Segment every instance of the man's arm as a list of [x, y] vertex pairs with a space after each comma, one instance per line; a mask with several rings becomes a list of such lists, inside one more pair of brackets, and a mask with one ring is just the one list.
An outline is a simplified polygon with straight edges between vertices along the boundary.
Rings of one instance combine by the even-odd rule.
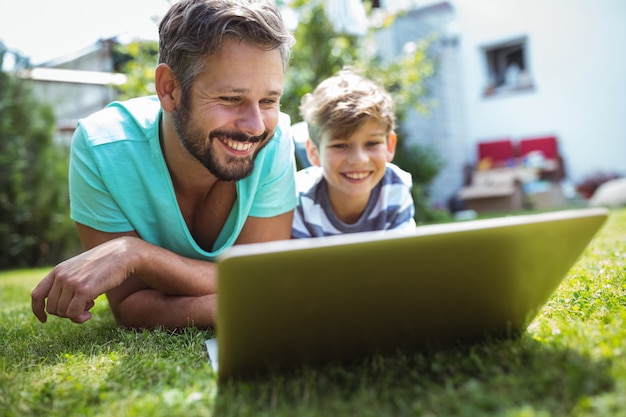
[[[58, 265], [44, 279], [32, 292], [32, 309], [41, 322], [46, 322], [46, 313], [68, 318], [77, 323], [82, 323], [91, 317], [89, 310], [98, 296], [106, 292], [111, 309], [118, 324], [129, 327], [157, 327], [177, 328], [193, 325], [199, 327], [211, 327], [215, 325], [216, 309], [216, 268], [214, 263], [185, 258], [174, 253], [141, 240], [135, 233], [116, 234], [104, 233], [82, 225], [78, 225], [80, 238], [87, 251]], [[292, 216], [291, 212], [271, 218], [248, 218], [238, 240], [238, 244], [288, 239], [290, 234]]]
[[79, 224], [78, 227], [81, 240], [86, 248], [96, 248], [112, 239], [128, 239], [134, 255], [129, 254], [127, 258], [133, 266], [131, 274], [120, 284], [105, 291], [113, 314], [117, 323], [122, 326], [134, 328], [151, 328], [159, 326], [170, 328], [176, 328], [194, 325], [200, 327], [212, 327], [215, 320], [215, 299], [216, 287], [215, 264], [210, 262], [191, 259], [180, 256], [170, 251], [148, 243], [142, 240], [134, 232], [123, 236], [104, 233]]
[[[216, 318], [216, 269], [213, 263], [182, 258], [183, 264], [176, 265], [179, 260], [168, 261], [166, 256], [161, 256], [153, 266], [149, 276], [156, 281], [153, 285], [160, 285], [159, 291], [146, 287], [148, 280], [134, 275], [122, 285], [106, 293], [118, 323], [130, 327], [151, 327], [162, 326], [168, 328], [178, 328], [190, 326], [203, 327], [214, 327]], [[240, 244], [289, 239], [292, 219], [292, 211], [282, 215], [270, 218], [249, 217], [237, 241]], [[197, 294], [181, 293], [174, 288], [168, 291], [162, 281], [174, 281], [171, 277], [181, 275], [181, 270], [190, 267], [187, 271], [185, 289], [195, 291], [202, 290], [202, 285], [197, 285], [196, 281], [207, 281], [202, 284], [209, 284], [208, 292]], [[184, 265], [187, 261], [198, 263], [199, 269], [195, 269], [192, 265]]]

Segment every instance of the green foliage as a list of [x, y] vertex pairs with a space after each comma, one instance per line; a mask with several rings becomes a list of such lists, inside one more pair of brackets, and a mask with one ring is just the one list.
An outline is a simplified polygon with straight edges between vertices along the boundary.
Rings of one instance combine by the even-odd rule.
[[322, 3], [306, 0], [301, 0], [292, 4], [300, 13], [300, 20], [295, 32], [296, 43], [293, 48], [292, 57], [285, 81], [285, 91], [281, 101], [283, 111], [290, 115], [294, 123], [302, 119], [299, 112], [300, 99], [306, 93], [310, 92], [321, 82], [345, 66], [353, 66], [358, 69], [365, 75], [382, 85], [392, 94], [396, 108], [396, 116], [399, 122], [403, 121], [411, 109], [426, 113], [429, 108], [426, 102], [428, 93], [424, 83], [435, 74], [435, 60], [429, 56], [430, 38], [419, 40], [405, 48], [404, 53], [390, 61], [383, 60], [377, 51], [374, 39], [375, 29], [364, 38], [336, 32], [326, 17]]
[[443, 158], [431, 147], [415, 144], [408, 144], [405, 142], [399, 142], [394, 161], [397, 165], [412, 173], [414, 185], [412, 191], [415, 207], [415, 219], [417, 224], [423, 224], [437, 222], [444, 220], [450, 215], [446, 213], [431, 207], [428, 192], [428, 186], [436, 176], [444, 163]]
[[390, 61], [383, 60], [378, 53], [373, 38], [375, 29], [365, 39], [335, 32], [325, 14], [322, 2], [315, 2], [308, 0], [293, 2], [293, 7], [299, 10], [300, 16], [299, 24], [295, 32], [296, 43], [293, 49], [292, 58], [285, 79], [285, 91], [281, 100], [282, 110], [291, 116], [293, 124], [302, 120], [299, 110], [301, 97], [315, 88], [320, 82], [345, 66], [352, 66], [359, 70], [366, 76], [379, 83], [392, 95], [396, 107], [397, 131], [398, 140], [395, 163], [412, 174], [414, 183], [413, 193], [416, 207], [416, 221], [421, 224], [438, 220], [439, 214], [430, 205], [427, 191], [430, 184], [442, 168], [444, 161], [433, 148], [418, 144], [408, 144], [400, 125], [413, 110], [424, 114], [429, 111], [428, 94], [425, 82], [435, 74], [435, 61], [429, 54], [429, 48], [432, 42], [430, 38], [418, 40], [407, 47], [402, 55]]
[[[53, 143], [55, 119], [51, 108], [36, 101], [29, 83], [12, 73], [0, 71], [0, 237], [0, 269], [42, 265], [57, 262], [77, 246], [77, 238], [74, 226], [69, 217], [69, 198], [67, 187], [68, 146]], [[16, 55], [16, 70], [24, 68], [29, 62]], [[0, 51], [0, 67], [10, 51]]]
[[288, 374], [219, 384], [207, 360], [203, 341], [214, 333], [191, 328], [177, 333], [162, 331], [129, 331], [116, 327], [105, 298], [97, 299], [92, 320], [80, 326], [52, 316], [44, 326], [37, 322], [30, 310], [30, 290], [49, 270], [4, 271], [0, 276], [0, 414], [8, 417], [51, 416], [67, 417], [76, 416], [238, 416], [359, 416], [536, 417], [561, 416], [584, 417], [620, 417], [626, 415], [626, 358], [624, 351], [626, 328], [626, 209], [612, 210], [607, 222], [521, 337], [466, 345], [374, 356], [351, 365], [331, 364], [317, 368], [303, 368]]
[[120, 72], [126, 74], [128, 78], [128, 82], [119, 87], [119, 94], [118, 99], [122, 100], [137, 97], [156, 94], [154, 82], [154, 72], [157, 64], [158, 48], [158, 41], [136, 41], [128, 44], [116, 44], [114, 48], [114, 68], [116, 72]]
[[293, 5], [300, 9], [300, 20], [294, 34], [296, 42], [293, 48], [289, 68], [285, 76], [284, 94], [281, 99], [281, 105], [282, 111], [290, 115], [294, 123], [302, 120], [299, 110], [300, 102], [303, 95], [311, 91], [322, 81], [341, 69], [346, 65], [354, 65], [358, 58], [359, 40], [355, 36], [339, 34], [335, 32], [331, 24], [327, 19], [321, 2], [311, 7], [312, 2], [304, 1]]

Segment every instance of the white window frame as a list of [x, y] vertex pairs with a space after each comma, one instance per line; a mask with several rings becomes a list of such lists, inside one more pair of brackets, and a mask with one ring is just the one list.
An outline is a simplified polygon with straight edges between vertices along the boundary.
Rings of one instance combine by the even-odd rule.
[[486, 80], [484, 92], [484, 96], [490, 96], [521, 92], [525, 92], [533, 89], [532, 73], [528, 56], [528, 45], [527, 38], [524, 36], [492, 44], [482, 47], [482, 54], [485, 65], [486, 73]]

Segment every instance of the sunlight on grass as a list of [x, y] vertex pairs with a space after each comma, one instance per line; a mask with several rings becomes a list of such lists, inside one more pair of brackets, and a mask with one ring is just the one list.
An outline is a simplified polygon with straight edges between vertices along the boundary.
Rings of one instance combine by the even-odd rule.
[[30, 311], [30, 292], [51, 268], [0, 272], [0, 416], [215, 416], [456, 416], [541, 417], [564, 416], [589, 417], [626, 417], [626, 209], [612, 211], [608, 221], [522, 336], [514, 339], [372, 357], [352, 365], [333, 364], [315, 369], [304, 368], [291, 374], [273, 375], [260, 379], [219, 384], [208, 363], [203, 341], [214, 333], [193, 328], [178, 332], [156, 331], [130, 331], [116, 327], [104, 296], [98, 299], [90, 321], [80, 326], [54, 316], [45, 324], [39, 323]]

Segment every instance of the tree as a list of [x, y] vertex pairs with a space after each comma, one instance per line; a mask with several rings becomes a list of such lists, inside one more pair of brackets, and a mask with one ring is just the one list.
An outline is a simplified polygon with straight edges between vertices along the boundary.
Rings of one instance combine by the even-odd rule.
[[73, 223], [69, 217], [69, 197], [67, 188], [68, 146], [53, 143], [55, 120], [52, 108], [36, 101], [30, 84], [17, 76], [16, 72], [29, 66], [28, 60], [8, 50], [0, 43], [0, 68], [5, 68], [5, 60], [14, 62], [12, 71], [0, 70], [0, 237], [0, 269], [46, 265], [56, 263], [78, 247], [78, 239]]
[[[285, 91], [281, 101], [282, 110], [291, 116], [293, 124], [302, 120], [299, 111], [300, 100], [303, 95], [311, 91], [324, 79], [332, 75], [344, 66], [354, 66], [366, 76], [382, 85], [393, 97], [396, 107], [397, 131], [398, 141], [395, 163], [412, 174], [414, 183], [413, 193], [416, 206], [416, 222], [423, 223], [435, 220], [439, 214], [429, 206], [428, 187], [443, 166], [443, 160], [433, 147], [407, 143], [401, 124], [412, 110], [423, 113], [428, 111], [428, 107], [425, 103], [428, 93], [425, 85], [427, 80], [435, 74], [436, 61], [429, 56], [429, 50], [432, 40], [428, 38], [414, 42], [407, 47], [402, 55], [391, 61], [384, 61], [377, 52], [377, 47], [374, 37], [376, 29], [371, 29], [369, 34], [364, 38], [336, 32], [325, 14], [323, 3], [312, 0], [297, 0], [291, 4], [299, 13], [299, 23], [295, 32], [296, 43], [293, 48], [292, 57], [285, 79]], [[391, 24], [394, 16], [390, 16], [384, 24]]]
[[120, 92], [118, 98], [120, 100], [147, 95], [151, 95], [156, 94], [154, 82], [154, 72], [157, 64], [158, 46], [158, 41], [135, 41], [128, 44], [115, 44], [113, 53], [114, 65], [114, 71], [124, 73], [127, 77], [127, 82], [123, 85], [119, 87]]

